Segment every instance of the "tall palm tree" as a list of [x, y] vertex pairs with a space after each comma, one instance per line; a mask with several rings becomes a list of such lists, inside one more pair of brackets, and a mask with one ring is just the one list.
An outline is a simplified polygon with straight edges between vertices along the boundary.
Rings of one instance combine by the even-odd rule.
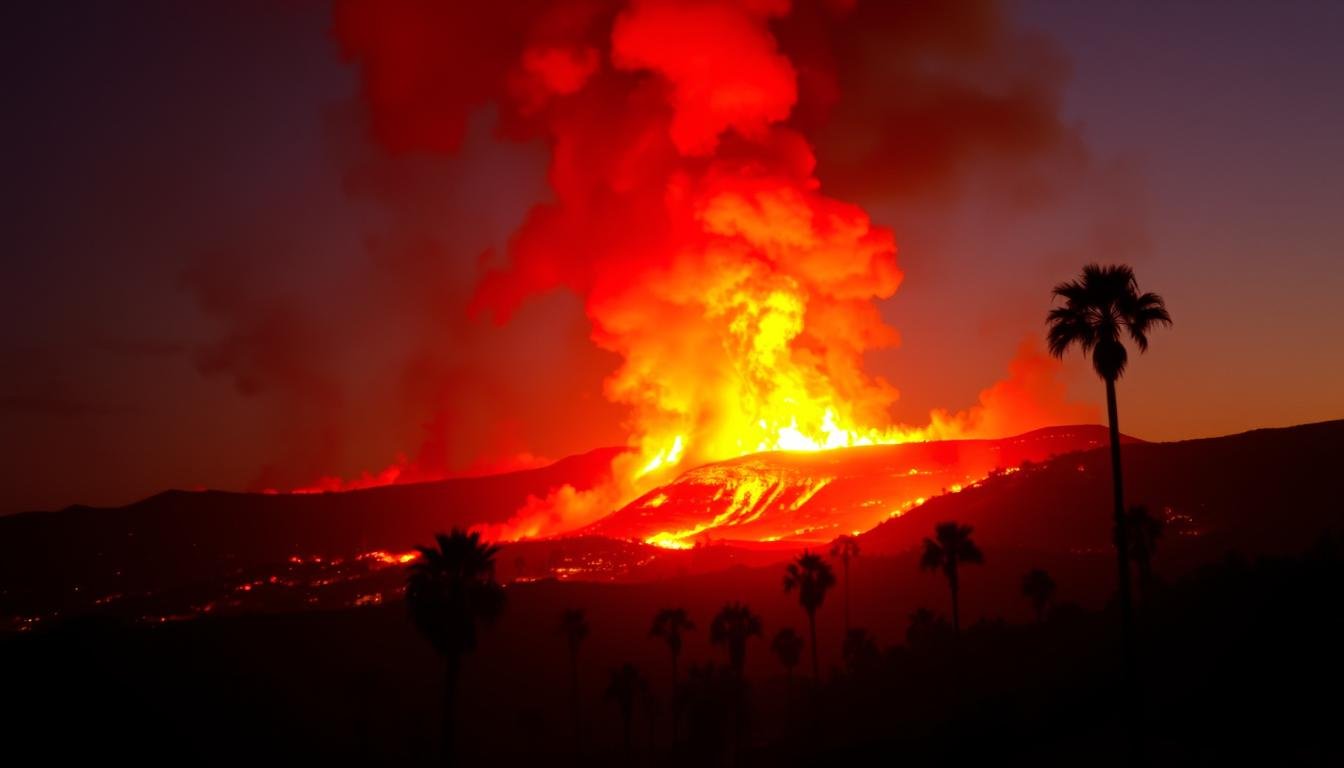
[[807, 614], [810, 628], [810, 646], [814, 676], [814, 682], [820, 683], [815, 614], [823, 602], [827, 592], [836, 582], [832, 567], [819, 555], [805, 551], [787, 566], [783, 584], [786, 593], [797, 590], [800, 604]]
[[650, 635], [664, 640], [670, 652], [672, 664], [672, 678], [674, 691], [678, 683], [678, 662], [683, 643], [682, 632], [693, 630], [695, 627], [684, 608], [667, 608], [661, 610], [655, 615], [651, 629]]
[[1021, 588], [1023, 595], [1030, 599], [1033, 605], [1038, 623], [1043, 623], [1046, 610], [1053, 598], [1056, 588], [1056, 584], [1050, 575], [1043, 569], [1033, 569], [1024, 575]]
[[799, 662], [804, 644], [803, 638], [791, 627], [786, 627], [776, 631], [771, 644], [771, 650], [776, 656], [784, 668], [791, 684], [793, 676], [793, 671]]
[[844, 606], [844, 630], [847, 637], [851, 627], [850, 598], [850, 580], [849, 569], [851, 560], [858, 557], [860, 553], [859, 543], [856, 536], [848, 535], [842, 535], [833, 541], [830, 554], [833, 559], [837, 559], [841, 562], [844, 580], [843, 590]]
[[1130, 556], [1138, 571], [1140, 596], [1140, 602], [1146, 605], [1152, 586], [1152, 558], [1164, 527], [1163, 521], [1151, 515], [1147, 507], [1142, 505], [1136, 505], [1129, 508], [1126, 519], [1128, 543]]
[[1049, 311], [1047, 339], [1050, 354], [1061, 359], [1071, 347], [1078, 346], [1084, 355], [1091, 355], [1094, 369], [1106, 385], [1113, 487], [1113, 533], [1117, 559], [1118, 594], [1121, 611], [1123, 657], [1126, 672], [1131, 679], [1134, 673], [1132, 608], [1121, 462], [1120, 441], [1115, 384], [1127, 367], [1128, 353], [1123, 339], [1126, 334], [1142, 354], [1148, 348], [1148, 333], [1160, 326], [1170, 326], [1172, 322], [1162, 298], [1154, 293], [1140, 293], [1132, 268], [1125, 265], [1089, 265], [1084, 267], [1079, 278], [1056, 285], [1052, 294], [1065, 302]]
[[734, 602], [725, 605], [712, 621], [710, 631], [710, 639], [712, 644], [725, 646], [728, 651], [730, 667], [740, 676], [744, 672], [747, 640], [751, 637], [761, 637], [763, 629], [761, 621], [746, 605], [739, 602]]
[[579, 689], [578, 657], [580, 646], [589, 633], [589, 628], [584, 610], [579, 609], [567, 609], [562, 613], [559, 630], [566, 640], [569, 655], [571, 678], [571, 705], [574, 721], [576, 746], [582, 743], [582, 726]]
[[683, 643], [682, 633], [696, 628], [684, 608], [664, 608], [655, 615], [650, 632], [651, 636], [662, 638], [667, 645], [671, 656], [672, 668], [672, 742], [676, 743], [678, 735], [680, 709], [678, 705], [679, 671], [678, 665]]
[[494, 559], [500, 548], [481, 540], [479, 533], [454, 529], [448, 534], [437, 534], [435, 547], [417, 547], [421, 557], [408, 567], [406, 601], [411, 621], [445, 660], [445, 695], [442, 719], [442, 756], [445, 764], [452, 764], [456, 696], [462, 655], [476, 648], [478, 625], [491, 622], [502, 612], [505, 598], [504, 590], [494, 579]]
[[791, 627], [786, 627], [777, 631], [773, 637], [771, 644], [771, 650], [786, 670], [786, 713], [789, 727], [792, 728], [794, 717], [793, 704], [794, 694], [794, 670], [799, 663], [804, 645], [804, 639]]
[[953, 631], [959, 634], [959, 565], [983, 564], [983, 555], [971, 538], [972, 527], [946, 521], [935, 526], [935, 539], [926, 538], [920, 564], [922, 570], [934, 571], [942, 570], [947, 579], [951, 591]]
[[636, 697], [647, 690], [647, 683], [633, 664], [626, 663], [620, 667], [612, 670], [609, 684], [605, 693], [605, 699], [617, 702], [623, 723], [623, 740], [624, 752], [628, 760], [632, 750], [631, 728]]

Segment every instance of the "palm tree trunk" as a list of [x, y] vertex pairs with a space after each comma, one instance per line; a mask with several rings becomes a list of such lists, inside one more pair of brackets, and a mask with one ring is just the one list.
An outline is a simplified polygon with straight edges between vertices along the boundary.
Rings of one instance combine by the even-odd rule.
[[571, 694], [575, 736], [575, 748], [576, 754], [582, 754], [582, 726], [579, 703], [579, 680], [577, 662], [577, 651], [571, 649]]
[[959, 611], [959, 590], [955, 580], [951, 580], [950, 586], [952, 609], [952, 621], [955, 634], [959, 635], [960, 630]]
[[845, 583], [844, 586], [844, 617], [845, 637], [847, 638], [851, 628], [850, 609], [850, 586], [849, 563], [848, 559], [845, 559], [843, 565]]
[[814, 612], [808, 611], [810, 630], [812, 663], [814, 674], [814, 683], [820, 685], [819, 660], [817, 645], [817, 637], [815, 617]]
[[646, 707], [646, 712], [649, 723], [649, 728], [647, 745], [650, 762], [652, 762], [656, 751], [656, 719], [651, 707]]
[[623, 711], [623, 748], [627, 764], [631, 762], [632, 752], [632, 740], [631, 736], [632, 716], [632, 712], [627, 711]]
[[678, 736], [680, 711], [678, 662], [678, 652], [672, 652], [672, 685], [670, 701], [671, 711], [671, 744], [674, 749]]
[[1138, 601], [1142, 610], [1147, 614], [1151, 590], [1152, 580], [1152, 574], [1150, 561], [1145, 557], [1136, 562], [1138, 570]]
[[444, 697], [441, 727], [441, 755], [442, 765], [451, 766], [455, 764], [455, 751], [454, 747], [456, 695], [460, 669], [460, 656], [450, 653], [445, 658]]
[[1137, 723], [1140, 717], [1130, 572], [1127, 527], [1125, 523], [1120, 440], [1117, 403], [1114, 379], [1107, 379], [1107, 399], [1113, 481], [1114, 521], [1114, 540], [1117, 558], [1118, 594], [1121, 613], [1122, 675], [1120, 697], [1124, 711], [1121, 716], [1128, 734], [1125, 746], [1129, 762], [1137, 764], [1142, 760], [1142, 730]]
[[1113, 486], [1114, 545], [1116, 549], [1117, 563], [1118, 593], [1121, 615], [1122, 669], [1127, 682], [1132, 682], [1135, 669], [1130, 569], [1128, 559], [1128, 543], [1127, 526], [1125, 525], [1120, 436], [1116, 393], [1114, 379], [1106, 380]]

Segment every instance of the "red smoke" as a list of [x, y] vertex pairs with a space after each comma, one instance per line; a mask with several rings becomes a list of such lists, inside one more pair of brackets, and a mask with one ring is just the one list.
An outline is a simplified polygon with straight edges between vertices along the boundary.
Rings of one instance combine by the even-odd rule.
[[936, 412], [927, 426], [903, 427], [889, 421], [897, 389], [864, 371], [864, 353], [899, 341], [873, 302], [894, 295], [902, 278], [892, 233], [872, 223], [862, 208], [828, 194], [822, 184], [909, 196], [919, 189], [947, 190], [977, 158], [1014, 163], [1054, 149], [1067, 138], [1054, 112], [1059, 68], [1050, 56], [1027, 57], [1030, 67], [996, 67], [1033, 43], [1012, 37], [990, 3], [789, 2], [785, 0], [671, 0], [512, 2], [481, 5], [420, 0], [337, 0], [334, 31], [346, 56], [358, 66], [372, 135], [392, 154], [456, 152], [474, 110], [494, 108], [501, 137], [545, 143], [551, 199], [533, 206], [502, 257], [484, 273], [469, 302], [473, 312], [505, 325], [529, 301], [562, 289], [580, 297], [594, 343], [620, 360], [603, 387], [606, 398], [627, 408], [630, 451], [617, 460], [615, 484], [582, 493], [563, 488], [532, 504], [496, 535], [533, 535], [578, 525], [681, 467], [761, 450], [804, 449], [938, 437], [979, 436], [1092, 417], [1092, 412], [1065, 407], [1053, 364], [1024, 347], [1007, 380], [985, 391], [978, 406], [958, 415]]

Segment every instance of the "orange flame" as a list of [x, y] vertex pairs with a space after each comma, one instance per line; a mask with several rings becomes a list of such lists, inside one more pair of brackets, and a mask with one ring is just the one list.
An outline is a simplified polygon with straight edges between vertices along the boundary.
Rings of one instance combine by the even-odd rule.
[[[893, 425], [890, 411], [899, 394], [893, 385], [864, 371], [865, 353], [898, 343], [898, 334], [883, 321], [874, 302], [892, 297], [902, 282], [894, 236], [858, 206], [823, 195], [809, 140], [788, 121], [799, 99], [799, 73], [776, 41], [774, 22], [793, 11], [789, 0], [632, 0], [611, 5], [547, 4], [517, 51], [506, 52], [509, 90], [499, 105], [521, 131], [545, 138], [552, 152], [548, 178], [554, 199], [533, 208], [510, 241], [505, 263], [485, 274], [472, 305], [502, 322], [527, 298], [564, 288], [582, 297], [595, 343], [622, 359], [603, 387], [607, 399], [627, 407], [630, 451], [614, 460], [611, 482], [582, 492], [566, 485], [529, 500], [510, 521], [480, 528], [490, 538], [511, 539], [560, 533], [585, 524], [696, 465], [762, 451], [805, 451], [985, 434], [1015, 421], [1000, 412], [1029, 390], [990, 388], [975, 409], [954, 415], [939, 410], [924, 428]], [[453, 140], [419, 133], [429, 125], [413, 121], [419, 106], [440, 117], [438, 102], [421, 105], [418, 95], [442, 92], [424, 77], [460, 75], [458, 66], [427, 74], [416, 67], [422, 50], [381, 37], [416, 27], [415, 7], [347, 0], [337, 20], [354, 55], [383, 55], [391, 68], [367, 67], [365, 84], [387, 109], [374, 115], [381, 134], [435, 148]], [[649, 542], [678, 547], [697, 532], [681, 530]]]

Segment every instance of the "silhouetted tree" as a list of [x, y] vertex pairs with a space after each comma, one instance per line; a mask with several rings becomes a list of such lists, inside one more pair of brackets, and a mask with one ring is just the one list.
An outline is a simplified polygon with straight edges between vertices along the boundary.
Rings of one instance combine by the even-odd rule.
[[833, 541], [830, 554], [833, 559], [837, 559], [841, 562], [844, 580], [843, 591], [844, 629], [847, 638], [851, 625], [850, 598], [850, 578], [849, 569], [851, 560], [858, 557], [860, 553], [860, 547], [857, 537], [850, 535], [842, 535]]
[[1141, 602], [1146, 603], [1150, 596], [1153, 581], [1152, 572], [1152, 558], [1164, 527], [1163, 521], [1151, 515], [1147, 507], [1142, 505], [1136, 505], [1129, 508], [1126, 518], [1128, 543], [1130, 556], [1138, 571]]
[[792, 681], [793, 671], [799, 662], [804, 641], [792, 627], [786, 627], [776, 631], [771, 644], [771, 651], [775, 654], [786, 671], [788, 678]]
[[493, 621], [502, 611], [505, 596], [502, 587], [494, 580], [494, 559], [500, 548], [482, 541], [478, 533], [454, 529], [448, 534], [437, 534], [434, 547], [417, 547], [421, 557], [408, 568], [406, 602], [411, 620], [445, 661], [445, 693], [442, 726], [444, 764], [451, 764], [453, 759], [456, 691], [459, 679], [461, 656], [477, 647], [477, 625]]
[[827, 591], [835, 585], [835, 578], [832, 568], [821, 556], [805, 550], [794, 562], [788, 564], [783, 582], [785, 593], [797, 590], [800, 604], [808, 615], [810, 634], [810, 648], [815, 682], [820, 682], [815, 614], [823, 602]]
[[931, 609], [921, 607], [909, 615], [909, 622], [906, 632], [906, 642], [911, 649], [926, 650], [935, 647], [952, 632], [944, 618], [935, 614]]
[[951, 594], [953, 631], [960, 632], [959, 611], [959, 567], [963, 564], [983, 564], [983, 555], [971, 539], [972, 527], [946, 521], [935, 526], [935, 539], [925, 538], [924, 551], [920, 561], [920, 569], [932, 571], [942, 570], [948, 582]]
[[1113, 488], [1113, 532], [1117, 561], [1118, 594], [1121, 611], [1123, 658], [1126, 674], [1132, 681], [1135, 670], [1133, 642], [1133, 614], [1128, 560], [1129, 556], [1121, 464], [1120, 437], [1115, 383], [1126, 369], [1128, 354], [1122, 338], [1127, 334], [1142, 354], [1147, 350], [1149, 333], [1159, 325], [1170, 326], [1172, 322], [1162, 298], [1156, 293], [1140, 293], [1132, 268], [1124, 265], [1091, 265], [1084, 266], [1080, 278], [1055, 285], [1053, 295], [1064, 300], [1064, 305], [1053, 308], [1047, 316], [1049, 353], [1061, 359], [1070, 347], [1078, 346], [1084, 355], [1091, 355], [1094, 369], [1106, 386]]
[[625, 755], [629, 757], [632, 751], [631, 734], [635, 698], [647, 690], [647, 684], [633, 664], [627, 663], [613, 670], [605, 694], [606, 699], [617, 703], [623, 723], [623, 743]]
[[1045, 613], [1056, 591], [1056, 584], [1050, 575], [1042, 569], [1033, 569], [1024, 575], [1021, 588], [1023, 595], [1030, 599], [1036, 614], [1037, 622], [1040, 623], [1044, 621]]
[[692, 755], [708, 764], [720, 764], [719, 758], [728, 750], [730, 736], [737, 732], [737, 726], [744, 718], [746, 687], [741, 675], [728, 668], [718, 668], [712, 663], [690, 666], [685, 684], [678, 693], [678, 705], [686, 712], [689, 747]]
[[567, 609], [562, 613], [559, 630], [566, 640], [569, 655], [571, 678], [571, 705], [574, 721], [576, 749], [582, 744], [582, 721], [579, 690], [579, 681], [578, 658], [580, 646], [589, 633], [589, 628], [584, 610], [579, 609]]
[[774, 634], [771, 644], [771, 650], [786, 670], [786, 710], [790, 728], [792, 728], [794, 715], [793, 707], [794, 689], [794, 671], [800, 660], [804, 642], [803, 638], [791, 627], [786, 627], [779, 630]]
[[847, 632], [843, 648], [843, 657], [850, 674], [857, 675], [875, 668], [880, 658], [880, 653], [875, 640], [865, 628], [852, 628]]
[[659, 611], [654, 618], [650, 634], [654, 637], [663, 639], [669, 650], [672, 662], [672, 677], [674, 690], [678, 682], [678, 662], [683, 643], [682, 638], [682, 632], [693, 630], [695, 626], [684, 609], [680, 608], [667, 608]]
[[695, 625], [689, 618], [687, 612], [681, 608], [669, 608], [661, 610], [655, 615], [650, 632], [651, 636], [662, 638], [667, 645], [671, 656], [672, 666], [672, 697], [673, 706], [672, 721], [672, 738], [674, 745], [677, 739], [678, 723], [680, 711], [676, 696], [679, 680], [678, 662], [682, 646], [682, 633], [694, 629]]
[[728, 653], [730, 666], [739, 676], [743, 673], [745, 665], [746, 642], [751, 636], [760, 637], [762, 633], [761, 619], [745, 605], [739, 602], [726, 604], [713, 619], [710, 630], [710, 639], [712, 644], [726, 646]]
[[[640, 699], [641, 705], [645, 713], [649, 728], [648, 739], [648, 747], [651, 757], [655, 748], [657, 723], [663, 711], [663, 700], [653, 691], [652, 687], [645, 684]], [[673, 738], [673, 746], [676, 742], [676, 736], [674, 731]], [[675, 704], [675, 691], [673, 691], [673, 700]]]

